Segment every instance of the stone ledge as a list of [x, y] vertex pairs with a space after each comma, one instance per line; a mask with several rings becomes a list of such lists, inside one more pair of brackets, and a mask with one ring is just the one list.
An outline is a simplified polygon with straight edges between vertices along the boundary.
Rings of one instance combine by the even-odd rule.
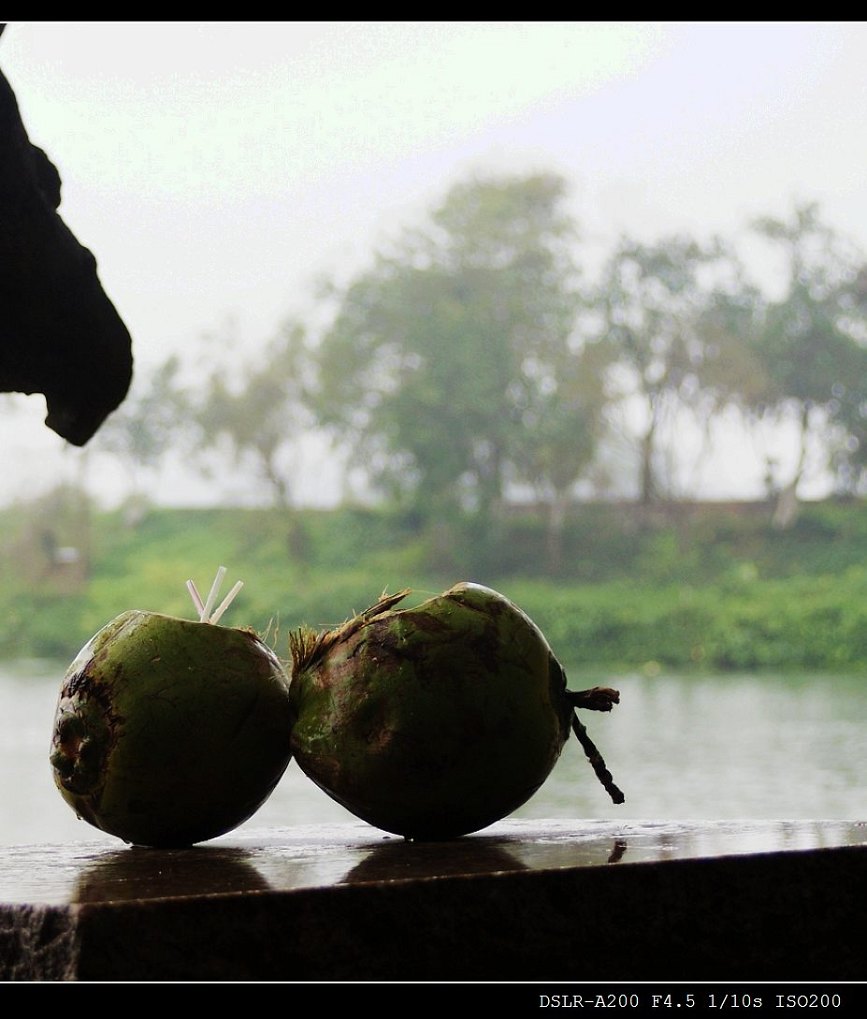
[[361, 824], [239, 832], [184, 851], [132, 849], [111, 842], [0, 848], [0, 976], [6, 980], [619, 981], [848, 981], [864, 979], [863, 950], [851, 933], [862, 927], [867, 899], [867, 825], [854, 822], [620, 822], [504, 821], [472, 836], [444, 843], [409, 843]]

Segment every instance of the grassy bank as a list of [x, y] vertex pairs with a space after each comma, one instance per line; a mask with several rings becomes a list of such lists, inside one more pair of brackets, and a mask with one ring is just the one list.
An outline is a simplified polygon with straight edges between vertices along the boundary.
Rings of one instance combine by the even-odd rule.
[[389, 513], [355, 510], [285, 514], [253, 510], [150, 510], [135, 518], [123, 513], [98, 513], [68, 497], [63, 501], [3, 511], [0, 557], [4, 580], [0, 601], [0, 655], [70, 658], [94, 631], [124, 609], [139, 608], [192, 617], [186, 578], [206, 588], [220, 563], [228, 567], [226, 586], [241, 578], [246, 586], [224, 622], [268, 632], [279, 653], [285, 654], [288, 631], [301, 623], [329, 626], [372, 603], [382, 591], [413, 587], [417, 601], [463, 578], [489, 584], [516, 600], [544, 630], [559, 657], [570, 664], [711, 669], [802, 668], [821, 670], [867, 670], [867, 539], [867, 517], [861, 504], [808, 506], [791, 531], [772, 531], [762, 507], [678, 507], [673, 512], [642, 516], [632, 507], [583, 507], [568, 523], [554, 577], [547, 573], [545, 523], [529, 514], [503, 520], [496, 531], [480, 536], [469, 527], [429, 532]]

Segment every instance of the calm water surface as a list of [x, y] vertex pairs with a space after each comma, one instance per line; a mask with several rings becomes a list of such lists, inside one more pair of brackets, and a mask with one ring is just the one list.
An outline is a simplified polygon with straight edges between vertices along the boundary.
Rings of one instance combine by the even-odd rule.
[[[621, 702], [610, 715], [583, 711], [581, 718], [627, 800], [620, 806], [613, 805], [595, 777], [576, 740], [571, 737], [556, 768], [540, 792], [513, 816], [533, 818], [680, 820], [685, 819], [867, 819], [864, 777], [867, 772], [867, 677], [743, 675], [704, 677], [581, 674], [580, 670], [567, 670], [571, 690], [603, 683], [621, 690]], [[115, 840], [78, 820], [54, 788], [47, 759], [56, 699], [65, 664], [30, 662], [0, 665], [0, 709], [4, 723], [4, 739], [0, 745], [0, 845], [79, 840]], [[291, 765], [272, 796], [244, 827], [253, 828], [356, 820]]]

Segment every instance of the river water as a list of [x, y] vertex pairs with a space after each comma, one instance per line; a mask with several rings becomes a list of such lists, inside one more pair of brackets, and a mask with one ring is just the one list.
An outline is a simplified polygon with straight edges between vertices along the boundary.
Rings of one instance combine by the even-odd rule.
[[[601, 684], [618, 687], [622, 701], [609, 715], [583, 711], [581, 718], [627, 800], [621, 805], [612, 805], [574, 738], [570, 738], [551, 777], [515, 817], [611, 820], [700, 820], [762, 819], [867, 820], [867, 677], [816, 675], [779, 676], [765, 675], [692, 676], [584, 673], [568, 669], [570, 690]], [[78, 820], [54, 787], [47, 758], [57, 694], [65, 665], [44, 662], [0, 663], [0, 703], [4, 732], [0, 747], [0, 844], [53, 843], [88, 840], [117, 841]], [[243, 827], [256, 828], [356, 820], [311, 783], [293, 762], [269, 800]]]

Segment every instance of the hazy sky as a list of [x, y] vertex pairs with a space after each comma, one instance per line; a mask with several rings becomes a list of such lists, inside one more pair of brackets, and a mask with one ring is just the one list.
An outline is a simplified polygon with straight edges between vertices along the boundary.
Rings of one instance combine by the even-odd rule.
[[[260, 346], [290, 314], [309, 307], [312, 282], [322, 273], [345, 278], [364, 266], [378, 244], [422, 217], [455, 181], [468, 174], [554, 170], [571, 181], [574, 211], [591, 250], [606, 251], [622, 230], [648, 241], [678, 231], [736, 238], [755, 215], [787, 215], [796, 199], [817, 200], [829, 222], [867, 248], [867, 60], [867, 24], [855, 22], [692, 23], [688, 22], [211, 22], [12, 22], [0, 40], [0, 66], [14, 88], [30, 139], [47, 150], [63, 175], [62, 217], [97, 258], [102, 282], [131, 331], [137, 363], [146, 366], [193, 345], [233, 316], [243, 343]], [[45, 402], [37, 395], [4, 408], [0, 501], [13, 490], [36, 491], [79, 470], [81, 455], [41, 425]], [[737, 459], [714, 467], [717, 488], [749, 485]], [[754, 243], [742, 251], [769, 280], [773, 270]], [[181, 491], [177, 477], [161, 493]], [[316, 498], [316, 470], [306, 497]]]

